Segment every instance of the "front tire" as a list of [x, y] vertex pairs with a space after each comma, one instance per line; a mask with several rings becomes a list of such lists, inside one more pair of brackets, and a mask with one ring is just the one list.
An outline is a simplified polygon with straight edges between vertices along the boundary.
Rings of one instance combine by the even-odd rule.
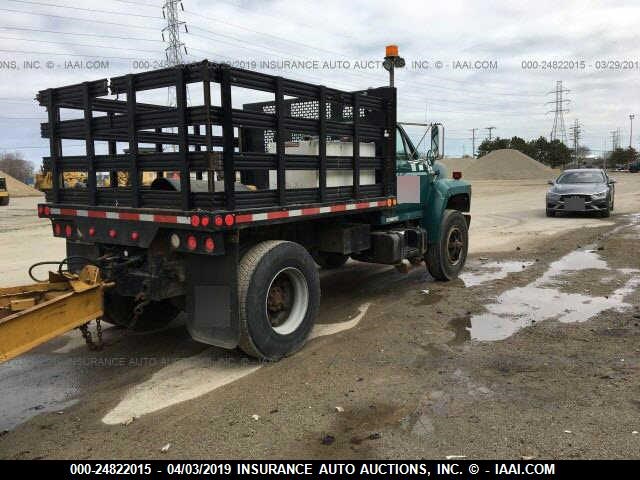
[[554, 217], [556, 216], [556, 212], [554, 210], [547, 208], [546, 211], [546, 216], [549, 217]]
[[464, 266], [466, 260], [468, 249], [468, 228], [467, 223], [464, 217], [459, 211], [453, 210], [445, 210], [441, 223], [439, 243], [429, 245], [426, 257], [427, 268], [430, 274], [437, 280], [448, 281], [456, 278]]
[[320, 302], [320, 289], [319, 274], [312, 257], [300, 244], [284, 241], [265, 241], [253, 247], [245, 253], [240, 263], [238, 271], [238, 292], [240, 327], [239, 347], [248, 355], [267, 360], [276, 360], [293, 353], [303, 346], [315, 322]]

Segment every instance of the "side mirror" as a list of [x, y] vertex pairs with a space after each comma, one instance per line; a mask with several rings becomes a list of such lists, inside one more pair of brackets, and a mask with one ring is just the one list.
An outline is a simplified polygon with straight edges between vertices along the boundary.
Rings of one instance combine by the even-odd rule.
[[548, 183], [550, 185], [554, 185], [554, 181], [552, 180], [548, 180], [547, 184]]

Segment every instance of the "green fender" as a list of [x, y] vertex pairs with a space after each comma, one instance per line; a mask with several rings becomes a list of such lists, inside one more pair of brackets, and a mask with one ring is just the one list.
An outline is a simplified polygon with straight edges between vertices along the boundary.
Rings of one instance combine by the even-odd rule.
[[441, 221], [450, 199], [458, 195], [466, 195], [469, 200], [471, 199], [471, 186], [467, 181], [442, 178], [434, 180], [428, 187], [423, 204], [423, 214], [421, 220], [421, 226], [427, 230], [429, 243], [435, 243], [440, 239]]

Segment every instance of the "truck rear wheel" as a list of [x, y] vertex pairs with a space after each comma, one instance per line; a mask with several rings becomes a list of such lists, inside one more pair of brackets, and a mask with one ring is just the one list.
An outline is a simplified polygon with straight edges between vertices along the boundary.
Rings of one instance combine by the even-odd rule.
[[145, 305], [140, 315], [134, 317], [134, 310], [136, 303], [134, 298], [120, 295], [112, 292], [105, 292], [104, 301], [104, 310], [103, 321], [122, 327], [136, 331], [150, 331], [162, 328], [176, 318], [180, 311], [170, 299], [152, 302]]
[[468, 228], [467, 223], [464, 217], [459, 211], [453, 210], [445, 210], [441, 223], [439, 243], [429, 245], [426, 257], [427, 268], [430, 274], [437, 280], [447, 281], [456, 278], [464, 266], [466, 260], [468, 248]]
[[319, 274], [311, 255], [301, 246], [293, 242], [281, 241], [265, 241], [248, 250], [241, 260], [238, 271], [238, 291], [239, 313], [241, 331], [239, 345], [242, 350], [252, 356], [263, 359], [275, 360], [292, 353], [302, 347], [315, 322], [320, 300]]
[[9, 205], [10, 201], [10, 197], [6, 196], [4, 197], [0, 197], [0, 206], [5, 206]]

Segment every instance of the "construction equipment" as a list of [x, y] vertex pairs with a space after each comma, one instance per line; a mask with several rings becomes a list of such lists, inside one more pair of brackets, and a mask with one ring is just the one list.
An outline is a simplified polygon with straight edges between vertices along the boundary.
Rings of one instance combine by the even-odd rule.
[[11, 359], [33, 348], [75, 328], [80, 328], [88, 342], [91, 340], [86, 326], [91, 320], [98, 319], [103, 315], [103, 291], [113, 285], [102, 281], [98, 267], [91, 265], [85, 265], [78, 274], [63, 272], [50, 272], [48, 281], [28, 285], [5, 288], [0, 288], [0, 363]]
[[0, 206], [5, 206], [9, 205], [10, 199], [9, 193], [7, 189], [6, 178], [2, 177], [0, 177]]
[[[101, 312], [93, 301], [82, 313], [72, 313], [59, 331], [83, 324], [90, 315], [102, 314], [104, 321], [131, 328], [159, 327], [185, 311], [187, 328], [194, 340], [226, 348], [240, 348], [254, 357], [276, 360], [301, 348], [313, 327], [320, 303], [320, 283], [316, 263], [324, 268], [340, 268], [349, 258], [359, 261], [394, 265], [402, 270], [424, 262], [432, 276], [441, 281], [455, 278], [464, 266], [467, 253], [471, 188], [458, 171], [449, 179], [445, 169], [434, 161], [443, 154], [442, 125], [420, 125], [430, 146], [426, 156], [419, 153], [406, 129], [396, 118], [396, 89], [392, 86], [347, 92], [206, 61], [41, 91], [36, 98], [48, 110], [48, 123], [42, 124], [42, 135], [50, 140], [51, 155], [44, 159], [44, 172], [52, 178], [45, 203], [38, 206], [38, 216], [51, 219], [53, 235], [66, 240], [69, 272], [80, 272], [89, 265], [98, 265], [105, 280], [115, 285], [108, 290], [97, 280], [91, 294], [104, 297]], [[168, 88], [176, 89], [176, 107], [137, 102], [138, 93]], [[63, 140], [85, 140], [86, 155], [64, 155]], [[235, 109], [231, 97], [239, 90], [244, 100], [272, 94], [272, 101], [247, 103]], [[390, 72], [404, 65], [396, 47], [389, 47], [386, 54]], [[61, 108], [77, 111], [82, 118], [60, 121]], [[95, 141], [107, 142], [108, 154], [95, 152]], [[70, 175], [84, 179], [71, 187], [65, 178]], [[72, 291], [66, 302], [90, 293]], [[17, 323], [32, 316], [23, 313], [14, 317]], [[154, 179], [150, 184], [142, 180], [151, 173]], [[191, 105], [186, 101], [189, 84]]]

